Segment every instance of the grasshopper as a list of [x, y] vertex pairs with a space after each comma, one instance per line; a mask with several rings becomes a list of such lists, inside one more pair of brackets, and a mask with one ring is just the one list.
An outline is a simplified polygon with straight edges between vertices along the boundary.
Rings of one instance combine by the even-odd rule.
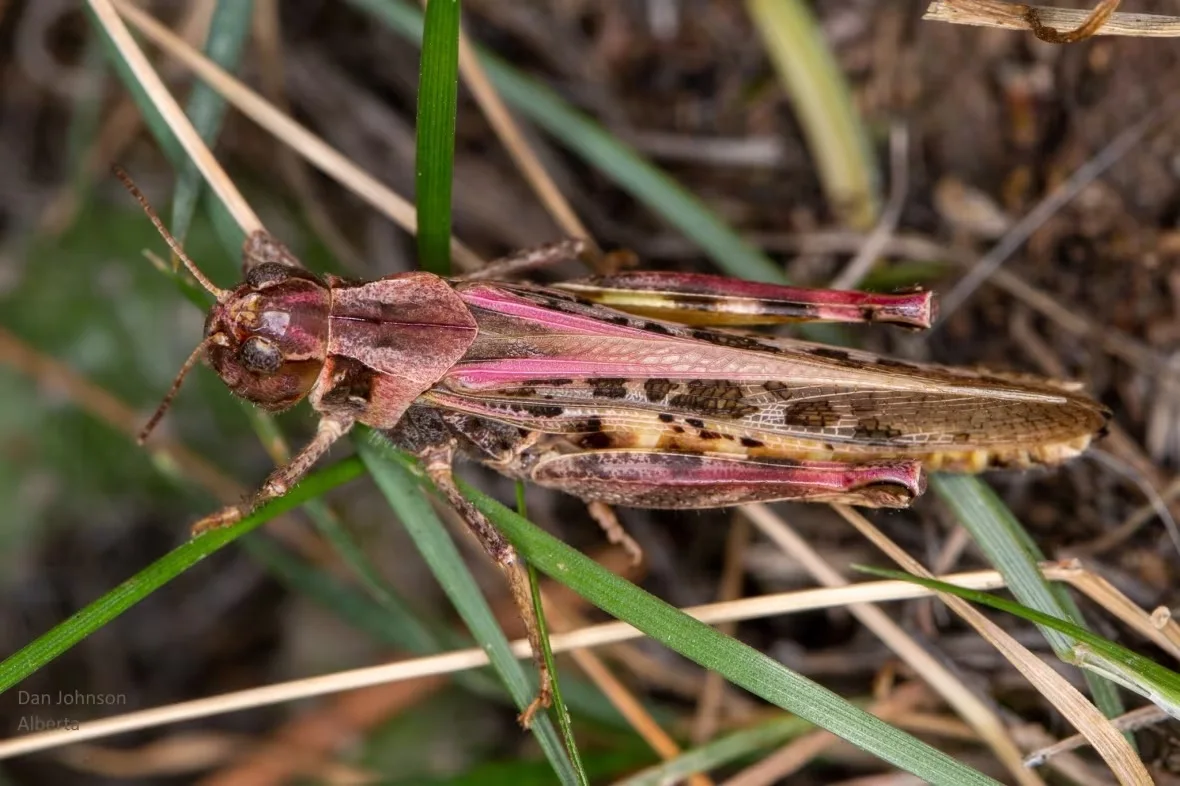
[[[360, 283], [311, 273], [280, 242], [261, 230], [248, 237], [243, 252], [244, 281], [230, 291], [216, 286], [188, 258], [132, 183], [120, 175], [169, 245], [200, 284], [218, 299], [207, 316], [203, 339], [184, 365], [140, 439], [158, 422], [189, 371], [203, 356], [234, 394], [270, 411], [285, 410], [306, 397], [320, 418], [314, 438], [287, 464], [274, 470], [253, 498], [201, 519], [194, 531], [233, 524], [261, 503], [284, 494], [358, 422], [382, 431], [394, 444], [420, 457], [428, 475], [505, 573], [537, 654], [540, 650], [527, 585], [515, 551], [501, 533], [457, 491], [451, 464], [463, 455], [509, 476], [566, 492], [589, 502], [646, 508], [695, 509], [784, 500], [834, 502], [870, 507], [905, 507], [924, 491], [926, 470], [978, 472], [991, 468], [1056, 465], [1081, 453], [1104, 428], [1110, 413], [1070, 382], [917, 363], [739, 330], [748, 326], [805, 321], [876, 322], [929, 328], [934, 311], [930, 292], [878, 294], [776, 286], [702, 274], [627, 272], [544, 287], [502, 280], [520, 269], [575, 257], [583, 248], [576, 240], [553, 244], [492, 263], [477, 276], [449, 278], [414, 271]], [[542, 691], [521, 722], [548, 700], [548, 676], [542, 665]]]

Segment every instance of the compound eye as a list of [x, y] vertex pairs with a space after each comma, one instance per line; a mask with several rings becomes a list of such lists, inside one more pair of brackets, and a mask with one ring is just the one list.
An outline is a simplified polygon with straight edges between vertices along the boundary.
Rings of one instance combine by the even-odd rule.
[[283, 362], [282, 354], [276, 345], [267, 339], [255, 336], [247, 339], [243, 344], [238, 355], [243, 366], [250, 371], [262, 374], [271, 374], [279, 370]]

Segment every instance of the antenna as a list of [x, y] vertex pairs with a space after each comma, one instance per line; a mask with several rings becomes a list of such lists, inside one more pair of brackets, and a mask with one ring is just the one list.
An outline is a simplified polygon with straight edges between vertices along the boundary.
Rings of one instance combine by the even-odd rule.
[[113, 173], [139, 203], [149, 219], [175, 255], [181, 260], [189, 271], [201, 286], [215, 296], [219, 302], [228, 298], [230, 291], [217, 287], [207, 278], [187, 255], [181, 246], [164, 225], [146, 198], [129, 176], [118, 164], [112, 166]]
[[153, 414], [140, 432], [137, 438], [137, 444], [143, 445], [148, 437], [167, 411], [178, 392], [185, 377], [197, 363], [208, 346], [212, 344], [226, 345], [227, 341], [226, 337], [223, 333], [217, 332], [208, 336], [197, 346], [186, 360], [175, 378], [169, 390]]

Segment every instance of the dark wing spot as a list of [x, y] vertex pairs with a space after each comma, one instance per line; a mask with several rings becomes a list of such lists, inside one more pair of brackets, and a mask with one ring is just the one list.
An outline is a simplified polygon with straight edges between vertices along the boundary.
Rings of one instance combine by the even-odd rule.
[[522, 386], [515, 388], [504, 390], [505, 395], [524, 397], [532, 397], [537, 395], [537, 391], [535, 387], [529, 386]]
[[626, 380], [622, 378], [592, 378], [587, 380], [592, 387], [592, 395], [597, 398], [603, 398], [616, 399], [625, 398], [627, 394], [625, 384]]
[[545, 386], [558, 387], [572, 384], [573, 380], [566, 378], [553, 378], [549, 379], [538, 379], [533, 383], [538, 386]]
[[814, 429], [833, 427], [838, 425], [840, 417], [830, 402], [822, 400], [800, 402], [786, 408], [783, 413], [783, 420], [784, 424], [798, 427]]
[[715, 440], [720, 439], [722, 435], [719, 433], [714, 431], [701, 429], [699, 432], [699, 437], [703, 440]]
[[825, 347], [812, 348], [808, 350], [809, 354], [834, 360], [843, 361], [849, 361], [851, 357], [849, 353], [843, 350]]
[[603, 424], [602, 419], [595, 417], [586, 420], [582, 427], [585, 432], [600, 432], [603, 428]]
[[660, 413], [658, 416], [659, 420], [664, 423], [670, 423], [674, 421], [674, 416], [670, 414], [666, 413]]
[[515, 403], [508, 406], [511, 411], [519, 413], [526, 413], [531, 416], [541, 418], [551, 418], [558, 417], [563, 414], [564, 410], [561, 406], [542, 404], [533, 404]]
[[662, 402], [672, 390], [678, 387], [678, 385], [665, 378], [649, 378], [644, 383], [644, 389], [647, 399], [652, 403]]
[[608, 321], [614, 324], [624, 326], [630, 326], [631, 321], [628, 317], [622, 316], [613, 316], [608, 318]]
[[669, 402], [671, 406], [713, 416], [732, 418], [740, 418], [757, 412], [758, 408], [744, 402], [741, 386], [732, 382], [721, 380], [692, 380], [687, 383], [687, 391], [675, 396]]
[[670, 335], [671, 331], [666, 327], [658, 322], [644, 322], [642, 327], [646, 331], [664, 335]]
[[756, 338], [709, 330], [698, 329], [692, 331], [690, 335], [696, 339], [717, 345], [737, 349], [775, 353], [781, 352], [780, 348]]
[[790, 386], [785, 383], [777, 381], [769, 381], [762, 384], [764, 389], [772, 394], [777, 398], [783, 400], [790, 400], [793, 395]]
[[854, 431], [856, 437], [874, 440], [883, 440], [892, 439], [903, 436], [903, 432], [899, 429], [886, 423], [877, 417], [859, 418]]
[[748, 448], [756, 448], [764, 446], [764, 442], [748, 437], [741, 437], [740, 442], [741, 445]]
[[700, 429], [704, 427], [704, 423], [702, 420], [693, 418], [686, 419], [686, 423], [690, 426], [694, 428]]
[[578, 444], [582, 447], [588, 449], [604, 449], [610, 447], [612, 443], [612, 439], [609, 434], [602, 432], [597, 432], [583, 436], [578, 440]]

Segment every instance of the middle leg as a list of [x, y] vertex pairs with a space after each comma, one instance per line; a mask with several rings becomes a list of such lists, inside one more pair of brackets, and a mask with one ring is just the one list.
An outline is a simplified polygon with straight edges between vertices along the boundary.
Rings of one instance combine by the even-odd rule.
[[427, 472], [434, 484], [464, 521], [506, 578], [511, 595], [523, 622], [539, 677], [538, 694], [518, 718], [522, 726], [528, 729], [537, 711], [550, 705], [552, 698], [552, 677], [544, 659], [539, 626], [534, 610], [530, 585], [524, 564], [514, 548], [489, 519], [461, 494], [454, 481], [452, 470], [453, 448], [439, 446], [422, 451], [421, 456]]

